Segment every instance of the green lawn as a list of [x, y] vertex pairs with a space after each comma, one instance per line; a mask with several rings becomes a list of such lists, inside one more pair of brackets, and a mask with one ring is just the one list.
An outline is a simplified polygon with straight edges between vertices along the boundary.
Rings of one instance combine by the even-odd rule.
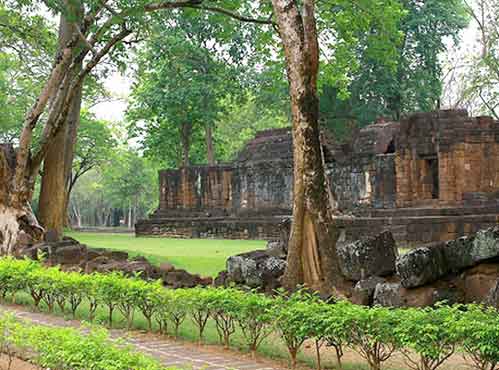
[[120, 234], [73, 232], [67, 232], [66, 235], [70, 236], [91, 247], [103, 248], [126, 251], [132, 256], [139, 255], [146, 256], [154, 265], [163, 262], [171, 262], [175, 267], [185, 269], [192, 273], [198, 273], [205, 276], [215, 276], [219, 271], [224, 270], [227, 257], [240, 253], [265, 248], [266, 242], [262, 241], [223, 240], [201, 239], [179, 239], [157, 238], [137, 238], [132, 234]]

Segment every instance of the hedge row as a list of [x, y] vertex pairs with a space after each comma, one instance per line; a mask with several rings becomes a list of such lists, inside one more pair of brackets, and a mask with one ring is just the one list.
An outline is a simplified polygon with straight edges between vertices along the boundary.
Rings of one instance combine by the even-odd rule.
[[209, 320], [214, 322], [222, 343], [228, 347], [233, 334], [239, 329], [250, 351], [255, 352], [265, 338], [275, 331], [288, 349], [294, 367], [296, 363], [296, 355], [306, 340], [315, 342], [320, 366], [320, 351], [323, 346], [332, 346], [336, 351], [340, 368], [344, 348], [350, 348], [358, 352], [366, 361], [371, 369], [377, 370], [396, 352], [403, 353], [409, 368], [420, 370], [431, 370], [439, 368], [456, 351], [462, 352], [476, 369], [498, 370], [499, 356], [499, 313], [494, 309], [476, 305], [428, 308], [422, 309], [392, 309], [380, 307], [369, 308], [355, 305], [345, 301], [323, 302], [315, 296], [302, 291], [289, 296], [280, 293], [274, 297], [228, 288], [201, 288], [170, 290], [163, 288], [159, 282], [153, 283], [116, 274], [97, 274], [87, 275], [63, 272], [56, 268], [46, 268], [33, 261], [8, 259], [0, 259], [0, 295], [5, 298], [22, 291], [30, 293], [37, 308], [43, 301], [51, 311], [56, 304], [64, 311], [74, 314], [83, 301], [87, 301], [90, 306], [89, 320], [93, 318], [98, 307], [107, 308], [111, 325], [113, 311], [119, 311], [131, 326], [134, 312], [141, 312], [148, 322], [150, 331], [156, 321], [162, 333], [178, 335], [179, 327], [187, 320], [191, 320], [197, 328], [200, 341]]
[[17, 320], [13, 315], [6, 314], [0, 317], [0, 353], [4, 353], [8, 359], [7, 370], [9, 370], [15, 357], [29, 357], [32, 362], [45, 369], [60, 370], [128, 370], [132, 369], [151, 370], [168, 370], [156, 361], [133, 351], [121, 343], [112, 342], [109, 338], [107, 329], [91, 327], [86, 335], [80, 334], [77, 330], [69, 328], [56, 328], [41, 326], [34, 326], [25, 322]]

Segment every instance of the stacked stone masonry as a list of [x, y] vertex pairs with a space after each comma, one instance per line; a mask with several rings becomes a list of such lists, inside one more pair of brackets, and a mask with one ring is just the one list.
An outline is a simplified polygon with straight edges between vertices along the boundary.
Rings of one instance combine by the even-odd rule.
[[[466, 111], [453, 110], [414, 114], [397, 122], [378, 122], [359, 131], [350, 142], [337, 144], [324, 132], [322, 139], [327, 175], [340, 212], [336, 221], [343, 230], [343, 239], [348, 240], [375, 234], [384, 229], [391, 230], [399, 246], [449, 240], [498, 224], [499, 220], [499, 123], [488, 117], [469, 117]], [[247, 239], [279, 239], [281, 221], [292, 215], [293, 154], [290, 129], [277, 129], [260, 132], [245, 146], [235, 162], [212, 167], [200, 166], [160, 172], [160, 207], [148, 220], [140, 221], [136, 226], [137, 235]]]

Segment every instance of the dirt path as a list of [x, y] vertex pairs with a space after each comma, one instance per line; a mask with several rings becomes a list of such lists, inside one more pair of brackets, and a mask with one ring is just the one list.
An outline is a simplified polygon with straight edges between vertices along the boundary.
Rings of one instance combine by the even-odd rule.
[[[10, 370], [40, 370], [40, 368], [27, 362], [21, 360], [16, 358], [17, 359], [13, 359], [12, 363], [10, 365]], [[4, 356], [0, 355], [0, 369], [8, 369], [9, 365], [9, 360], [7, 356]]]

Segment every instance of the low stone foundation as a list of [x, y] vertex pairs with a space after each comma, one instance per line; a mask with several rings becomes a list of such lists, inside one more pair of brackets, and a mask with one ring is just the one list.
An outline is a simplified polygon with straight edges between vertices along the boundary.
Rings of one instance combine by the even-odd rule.
[[342, 236], [344, 241], [352, 241], [357, 239], [361, 236], [369, 236], [378, 234], [382, 230], [391, 231], [399, 247], [413, 247], [427, 243], [452, 240], [471, 233], [475, 233], [479, 230], [494, 226], [499, 224], [499, 204], [497, 207], [471, 208], [453, 208], [433, 209], [429, 208], [411, 209], [376, 210], [367, 215], [356, 217], [340, 217], [336, 219], [338, 224], [344, 231]]
[[[352, 217], [344, 216], [336, 218], [336, 222], [342, 230], [341, 241], [355, 241], [361, 236], [377, 235], [382, 230], [391, 231], [398, 246], [403, 247], [412, 247], [427, 243], [451, 240], [499, 224], [499, 205], [497, 208], [455, 209], [397, 209], [385, 212], [380, 212], [367, 216]], [[283, 220], [290, 220], [289, 216], [274, 216], [260, 219], [244, 218], [171, 218], [143, 220], [137, 223], [135, 231], [137, 236], [147, 236], [181, 238], [242, 239], [272, 241], [281, 239], [281, 224]], [[420, 217], [416, 214], [427, 214]]]
[[156, 219], [144, 220], [137, 222], [135, 230], [137, 236], [148, 236], [178, 238], [196, 238], [229, 239], [274, 240], [280, 240], [280, 225], [283, 220], [283, 217], [271, 217], [262, 219], [222, 218], [193, 218], [171, 219]]

